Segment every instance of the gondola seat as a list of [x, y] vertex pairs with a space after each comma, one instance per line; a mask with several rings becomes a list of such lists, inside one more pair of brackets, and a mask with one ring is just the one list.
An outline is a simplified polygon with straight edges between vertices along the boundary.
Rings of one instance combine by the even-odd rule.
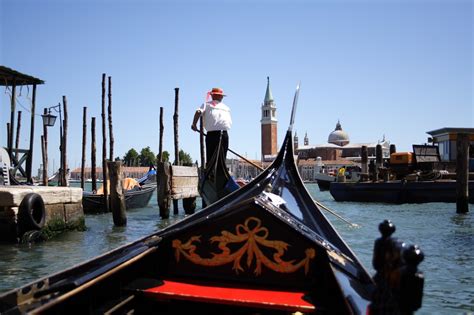
[[161, 301], [180, 300], [192, 301], [202, 303], [222, 304], [245, 307], [255, 307], [290, 311], [311, 312], [315, 310], [315, 306], [304, 299], [306, 293], [302, 292], [269, 290], [250, 288], [226, 287], [221, 285], [207, 284], [203, 282], [188, 283], [178, 281], [164, 280], [162, 284], [142, 291], [146, 297]]

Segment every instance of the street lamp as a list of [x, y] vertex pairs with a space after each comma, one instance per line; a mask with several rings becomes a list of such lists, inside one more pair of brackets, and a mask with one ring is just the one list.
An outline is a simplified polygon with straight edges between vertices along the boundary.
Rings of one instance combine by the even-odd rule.
[[54, 126], [57, 116], [50, 113], [53, 108], [56, 112], [59, 112], [60, 118], [60, 124], [62, 119], [61, 114], [61, 105], [59, 104], [55, 106], [53, 106], [48, 108], [48, 114], [41, 115], [43, 119], [43, 125], [47, 127], [51, 127]]
[[60, 123], [60, 144], [59, 148], [60, 152], [60, 157], [59, 182], [62, 182], [62, 178], [63, 156], [63, 125], [61, 111], [61, 104], [59, 103], [58, 105], [49, 107], [48, 109], [48, 113], [43, 115], [41, 115], [43, 120], [43, 125], [46, 127], [50, 127], [54, 126], [57, 116], [52, 114], [51, 113], [52, 110], [59, 113]]

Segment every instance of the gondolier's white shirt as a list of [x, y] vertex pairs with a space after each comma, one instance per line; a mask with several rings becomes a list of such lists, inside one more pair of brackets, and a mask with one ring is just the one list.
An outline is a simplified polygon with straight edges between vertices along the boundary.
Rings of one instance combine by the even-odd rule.
[[223, 103], [216, 100], [212, 100], [212, 101], [204, 103], [196, 110], [200, 111], [202, 113], [203, 117], [204, 128], [208, 131], [230, 130], [232, 123], [230, 111], [230, 108]]

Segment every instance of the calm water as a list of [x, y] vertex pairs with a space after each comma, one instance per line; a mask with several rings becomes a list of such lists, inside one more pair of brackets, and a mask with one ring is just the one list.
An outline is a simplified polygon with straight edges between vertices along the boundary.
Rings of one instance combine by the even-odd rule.
[[[372, 273], [371, 259], [373, 242], [379, 235], [377, 226], [384, 219], [391, 219], [397, 226], [395, 236], [409, 244], [415, 243], [420, 245], [425, 254], [425, 259], [420, 266], [425, 275], [425, 292], [422, 309], [416, 314], [458, 314], [474, 312], [474, 207], [470, 204], [470, 214], [458, 216], [455, 212], [455, 204], [435, 203], [416, 205], [394, 205], [359, 203], [336, 203], [328, 192], [320, 192], [315, 184], [308, 184], [309, 191], [326, 206], [336, 211], [350, 221], [359, 224], [358, 228], [351, 227], [327, 214], [341, 235], [352, 248], [368, 270]], [[95, 215], [86, 216], [87, 232], [68, 232], [47, 242], [30, 246], [26, 245], [0, 245], [0, 293], [25, 284], [36, 279], [72, 266], [105, 252], [149, 234], [183, 217], [184, 212], [180, 208], [180, 214], [168, 220], [160, 220], [155, 195], [147, 208], [132, 210], [127, 212], [128, 223], [126, 227], [114, 228], [111, 214]]]

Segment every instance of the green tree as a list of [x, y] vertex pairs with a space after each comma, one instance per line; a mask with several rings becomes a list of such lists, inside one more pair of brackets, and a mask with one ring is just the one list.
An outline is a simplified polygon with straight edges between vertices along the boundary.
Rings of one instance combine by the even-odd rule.
[[127, 152], [123, 158], [124, 165], [127, 166], [138, 166], [139, 160], [139, 156], [138, 152], [134, 149], [132, 148]]
[[149, 146], [146, 146], [148, 147], [142, 149], [139, 156], [140, 166], [145, 166], [154, 165], [155, 163], [156, 158], [154, 153], [151, 151]]
[[193, 164], [192, 158], [191, 158], [190, 154], [187, 153], [182, 150], [179, 151], [179, 156], [180, 164], [184, 166], [192, 166]]
[[169, 162], [169, 157], [170, 155], [168, 151], [163, 151], [162, 154], [162, 161], [165, 162]]

